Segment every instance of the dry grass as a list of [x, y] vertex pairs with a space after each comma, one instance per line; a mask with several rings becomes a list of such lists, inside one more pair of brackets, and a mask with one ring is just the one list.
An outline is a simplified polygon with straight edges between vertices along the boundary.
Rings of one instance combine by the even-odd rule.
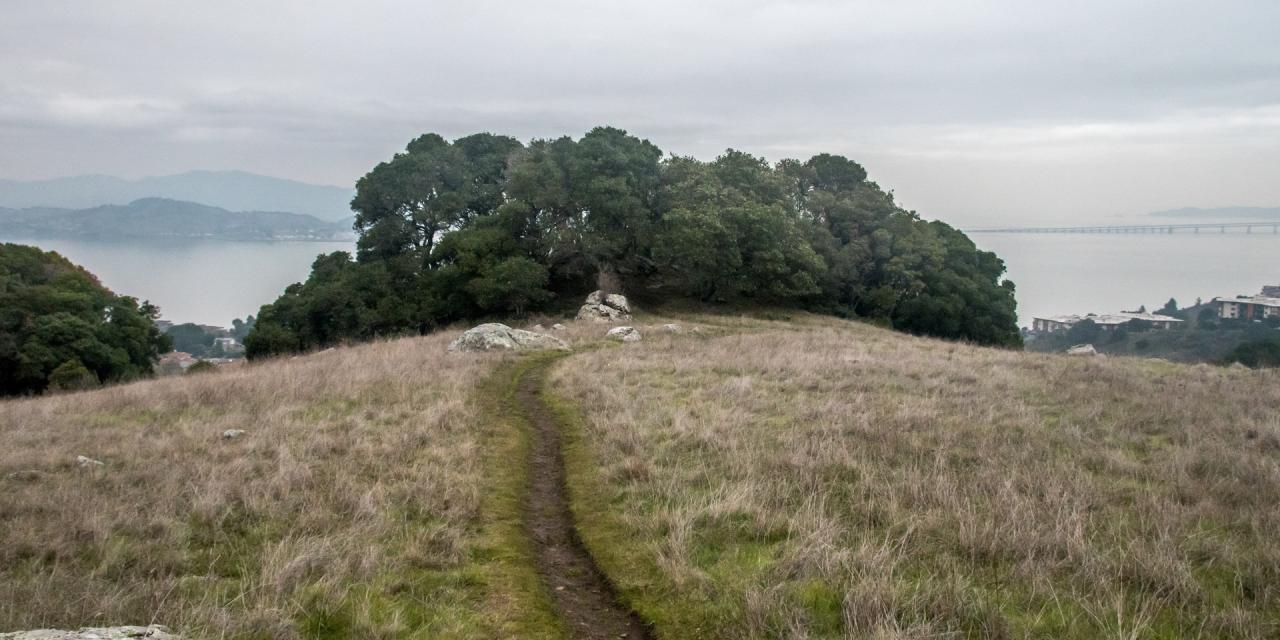
[[581, 418], [570, 476], [587, 541], [621, 589], [669, 637], [941, 637], [1275, 638], [1280, 630], [1280, 374], [1119, 358], [1093, 359], [1016, 353], [908, 337], [857, 324], [809, 320], [806, 327], [769, 328], [707, 339], [661, 338], [577, 356], [559, 365], [551, 386]]
[[[793, 322], [685, 315], [686, 334], [668, 337], [655, 329], [667, 318], [639, 317], [645, 341], [573, 356], [559, 365], [552, 384], [580, 420], [571, 436], [571, 489], [588, 543], [626, 595], [670, 637], [1276, 637], [1280, 631], [1280, 382], [1280, 374], [1126, 359], [1085, 359], [1012, 353], [912, 338], [855, 324], [801, 317]], [[0, 403], [0, 629], [158, 622], [193, 637], [525, 637], [554, 635], [520, 539], [521, 442], [503, 416], [510, 355], [446, 355], [450, 334], [374, 344], [204, 375], [139, 383], [94, 392]], [[576, 345], [599, 341], [607, 325], [570, 322], [564, 336]], [[102, 468], [79, 468], [77, 454], [101, 460]], [[224, 429], [246, 429], [242, 439], [221, 440]]]
[[[476, 388], [504, 356], [446, 354], [452, 333], [343, 349], [203, 375], [144, 382], [87, 393], [3, 402], [0, 412], [0, 629], [162, 622], [194, 637], [427, 637], [483, 635], [496, 622], [485, 604], [484, 574], [469, 557], [478, 541], [485, 470]], [[103, 467], [78, 468], [77, 454], [103, 461]], [[220, 437], [225, 429], [245, 429], [244, 437], [227, 441]]]

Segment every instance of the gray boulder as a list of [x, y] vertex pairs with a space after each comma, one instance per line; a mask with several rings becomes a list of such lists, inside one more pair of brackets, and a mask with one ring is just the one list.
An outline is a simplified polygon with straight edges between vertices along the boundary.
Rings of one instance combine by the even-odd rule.
[[127, 626], [96, 628], [82, 628], [77, 631], [54, 630], [46, 629], [0, 633], [0, 640], [115, 640], [138, 639], [165, 640], [178, 640], [180, 636], [172, 634], [168, 628], [160, 625], [143, 626]]
[[629, 302], [626, 297], [620, 294], [608, 294], [604, 296], [603, 304], [607, 306], [627, 314], [631, 312]]
[[498, 323], [486, 323], [468, 330], [448, 346], [448, 351], [529, 350], [555, 349], [569, 350], [568, 344], [558, 338], [548, 335], [517, 329]]
[[674, 334], [678, 334], [683, 332], [683, 328], [678, 324], [674, 324], [670, 323], [668, 324], [664, 324], [660, 329], [665, 333]]
[[1066, 352], [1068, 355], [1083, 356], [1094, 356], [1098, 355], [1096, 348], [1091, 344], [1085, 344], [1081, 345], [1076, 345], [1068, 348]]
[[624, 342], [636, 342], [642, 339], [641, 333], [633, 327], [629, 326], [622, 326], [610, 329], [606, 335], [607, 338]]
[[627, 321], [631, 319], [631, 310], [627, 298], [620, 294], [604, 294], [598, 290], [588, 295], [587, 299], [578, 312], [577, 319], [605, 322]]

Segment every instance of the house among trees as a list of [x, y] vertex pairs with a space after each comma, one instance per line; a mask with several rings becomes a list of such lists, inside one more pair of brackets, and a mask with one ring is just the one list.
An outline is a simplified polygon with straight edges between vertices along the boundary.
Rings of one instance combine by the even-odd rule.
[[218, 337], [213, 340], [213, 346], [215, 350], [219, 350], [224, 354], [240, 354], [244, 353], [244, 346], [233, 337]]
[[171, 351], [160, 356], [155, 364], [154, 370], [159, 375], [174, 375], [183, 373], [190, 367], [200, 361], [189, 353], [178, 351]]
[[1262, 287], [1262, 291], [1259, 295], [1247, 296], [1242, 295], [1231, 298], [1214, 298], [1211, 303], [1220, 319], [1264, 320], [1270, 318], [1280, 318], [1280, 285]]
[[1183, 320], [1169, 316], [1142, 311], [1107, 314], [1065, 315], [1043, 317], [1034, 317], [1032, 331], [1038, 333], [1053, 333], [1066, 332], [1078, 323], [1087, 320], [1091, 321], [1105, 331], [1113, 331], [1134, 321], [1138, 321], [1153, 329], [1166, 330], [1179, 325]]

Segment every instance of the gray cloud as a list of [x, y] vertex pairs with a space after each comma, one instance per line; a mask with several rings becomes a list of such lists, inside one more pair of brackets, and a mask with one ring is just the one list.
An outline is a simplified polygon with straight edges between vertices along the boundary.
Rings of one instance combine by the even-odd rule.
[[620, 125], [674, 153], [711, 157], [729, 145], [774, 159], [831, 150], [857, 159], [907, 204], [927, 215], [969, 224], [1021, 219], [1091, 219], [1181, 205], [1280, 204], [1280, 50], [1280, 6], [1273, 2], [824, 2], [539, 2], [362, 2], [333, 7], [302, 1], [190, 3], [123, 0], [110, 3], [44, 2], [9, 8], [0, 29], [0, 148], [0, 177], [31, 178], [99, 171], [128, 177], [198, 168], [237, 168], [317, 182], [347, 184], [417, 134], [430, 129], [451, 136], [486, 129], [526, 137], [579, 134], [596, 123]]

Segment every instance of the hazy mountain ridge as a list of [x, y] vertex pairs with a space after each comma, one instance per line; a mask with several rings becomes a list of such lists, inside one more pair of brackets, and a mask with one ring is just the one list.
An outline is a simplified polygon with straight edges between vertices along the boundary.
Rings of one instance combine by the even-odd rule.
[[36, 207], [83, 209], [105, 205], [124, 205], [141, 199], [158, 198], [201, 203], [231, 211], [284, 211], [308, 214], [327, 221], [339, 220], [353, 215], [349, 206], [354, 190], [342, 187], [311, 184], [239, 171], [190, 171], [184, 173], [131, 180], [102, 175], [86, 175], [35, 181], [0, 180], [0, 207], [19, 209]]
[[111, 239], [138, 238], [180, 238], [236, 240], [330, 240], [351, 238], [350, 223], [324, 221], [311, 215], [273, 211], [233, 211], [197, 203], [160, 198], [143, 198], [124, 205], [105, 205], [83, 209], [36, 207], [20, 209], [0, 209], [0, 232], [12, 235], [48, 236]]
[[1209, 208], [1187, 207], [1153, 212], [1147, 215], [1155, 217], [1172, 217], [1183, 218], [1214, 219], [1228, 218], [1241, 221], [1258, 220], [1280, 220], [1280, 207], [1258, 207], [1233, 206]]

